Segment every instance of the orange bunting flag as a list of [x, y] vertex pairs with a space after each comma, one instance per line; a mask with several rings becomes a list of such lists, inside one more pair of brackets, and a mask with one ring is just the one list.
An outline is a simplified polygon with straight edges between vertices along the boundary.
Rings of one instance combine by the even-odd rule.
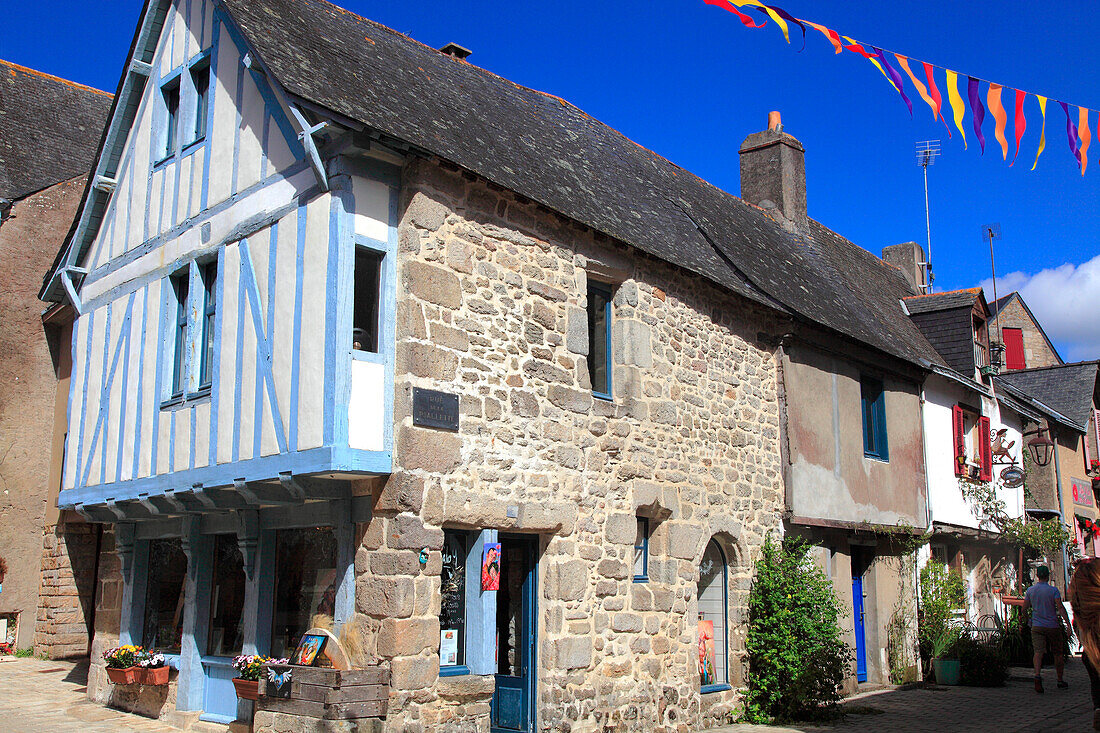
[[1042, 115], [1042, 122], [1039, 145], [1038, 144], [1037, 154], [1031, 170], [1035, 170], [1039, 157], [1045, 148], [1045, 113], [1047, 98], [1041, 95], [1036, 95], [1036, 97], [1039, 103]]
[[957, 87], [957, 73], [950, 70], [945, 70], [950, 102], [953, 113], [954, 121], [962, 136], [965, 150], [967, 146], [965, 132], [963, 128], [962, 123], [965, 113], [965, 106]]
[[1015, 114], [1014, 118], [1015, 136], [1015, 151], [1014, 158], [1010, 166], [1014, 164], [1019, 155], [1020, 142], [1026, 129], [1026, 118], [1023, 107], [1026, 95], [1024, 91], [1017, 89], [1015, 95]]
[[826, 27], [809, 21], [805, 21], [807, 24], [821, 32], [835, 48], [835, 53], [838, 54], [842, 53], [843, 49], [843, 45], [837, 32]]
[[987, 103], [989, 111], [996, 121], [995, 132], [995, 137], [1002, 148], [1003, 154], [1003, 159], [1007, 161], [1008, 144], [1005, 134], [1005, 130], [1007, 123], [1007, 115], [1001, 100], [1002, 86], [991, 82], [987, 94]]
[[1081, 174], [1084, 175], [1087, 164], [1087, 150], [1090, 144], [1091, 134], [1089, 126], [1089, 109], [1079, 107], [1079, 117], [1078, 132], [1080, 143]]
[[938, 104], [929, 96], [928, 91], [924, 84], [916, 78], [909, 65], [908, 58], [899, 54], [894, 54], [900, 65], [908, 75], [922, 98], [931, 108], [933, 112], [934, 120], [938, 118]]
[[942, 98], [934, 78], [933, 67], [929, 62], [922, 62], [928, 84], [929, 93], [935, 103], [934, 110], [939, 119], [943, 122], [950, 138], [952, 135], [950, 128], [947, 124], [942, 114]]

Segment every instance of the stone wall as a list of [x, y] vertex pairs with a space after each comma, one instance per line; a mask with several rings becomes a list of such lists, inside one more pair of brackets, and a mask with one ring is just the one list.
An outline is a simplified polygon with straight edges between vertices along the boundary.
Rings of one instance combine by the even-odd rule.
[[89, 622], [95, 616], [94, 603], [95, 594], [97, 525], [75, 520], [45, 528], [43, 540], [42, 573], [35, 641], [36, 651], [53, 659], [59, 659], [83, 656], [88, 653], [90, 639]]
[[[357, 610], [366, 616], [368, 650], [390, 660], [392, 689], [387, 730], [487, 730], [493, 676], [438, 679], [440, 550], [444, 527], [486, 528], [539, 534], [537, 729], [554, 731], [681, 730], [720, 723], [737, 704], [750, 570], [766, 533], [779, 527], [782, 501], [774, 350], [757, 341], [781, 332], [771, 313], [715, 287], [702, 278], [608, 240], [514, 196], [419, 159], [406, 168], [399, 236], [394, 475], [374, 487], [378, 501], [356, 557]], [[717, 537], [729, 561], [730, 680], [735, 690], [700, 696], [696, 656], [698, 564], [710, 537]], [[613, 285], [613, 401], [593, 399], [587, 370], [586, 282], [591, 277]], [[411, 426], [412, 386], [460, 394], [461, 426], [457, 434]], [[651, 518], [649, 583], [633, 583], [631, 567], [637, 515]], [[422, 546], [430, 550], [426, 565], [417, 560]]]
[[1052, 366], [1062, 363], [1057, 354], [1044, 336], [1038, 325], [1023, 306], [1019, 298], [1014, 298], [997, 314], [996, 323], [997, 328], [1020, 328], [1024, 347], [1025, 368], [1033, 368]]

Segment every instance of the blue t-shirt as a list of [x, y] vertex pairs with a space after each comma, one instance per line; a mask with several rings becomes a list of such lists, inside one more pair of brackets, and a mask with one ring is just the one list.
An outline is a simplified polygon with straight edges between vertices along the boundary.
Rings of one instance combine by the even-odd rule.
[[1058, 613], [1057, 609], [1061, 602], [1060, 594], [1057, 588], [1047, 582], [1037, 582], [1026, 590], [1025, 596], [1031, 607], [1031, 626], [1041, 628], [1060, 628]]

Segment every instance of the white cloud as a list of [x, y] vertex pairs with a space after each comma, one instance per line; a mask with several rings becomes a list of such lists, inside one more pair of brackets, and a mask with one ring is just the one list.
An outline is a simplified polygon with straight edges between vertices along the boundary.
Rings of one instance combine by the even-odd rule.
[[[1079, 265], [1068, 263], [1033, 274], [1014, 272], [997, 278], [997, 292], [1002, 297], [1013, 291], [1018, 291], [1066, 362], [1100, 359], [1100, 254]], [[988, 298], [992, 299], [992, 281], [988, 279], [981, 283]]]

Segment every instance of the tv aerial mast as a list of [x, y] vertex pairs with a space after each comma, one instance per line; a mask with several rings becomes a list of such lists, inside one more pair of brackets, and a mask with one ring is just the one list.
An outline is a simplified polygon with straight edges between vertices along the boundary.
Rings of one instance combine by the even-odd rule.
[[927, 247], [925, 267], [926, 275], [926, 293], [932, 293], [934, 276], [932, 269], [932, 257], [930, 231], [930, 217], [928, 187], [928, 167], [934, 164], [935, 160], [941, 153], [939, 139], [916, 142], [916, 155], [918, 164], [923, 168], [925, 202]]

